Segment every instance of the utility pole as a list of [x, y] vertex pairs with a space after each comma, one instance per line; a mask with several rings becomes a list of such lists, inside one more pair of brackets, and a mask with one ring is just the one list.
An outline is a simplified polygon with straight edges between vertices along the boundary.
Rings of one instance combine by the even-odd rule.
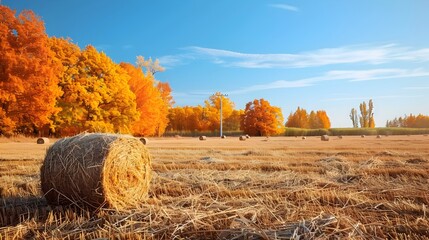
[[224, 136], [223, 135], [223, 130], [222, 132], [223, 126], [222, 111], [222, 104], [223, 96], [228, 96], [228, 94], [220, 94], [220, 137]]

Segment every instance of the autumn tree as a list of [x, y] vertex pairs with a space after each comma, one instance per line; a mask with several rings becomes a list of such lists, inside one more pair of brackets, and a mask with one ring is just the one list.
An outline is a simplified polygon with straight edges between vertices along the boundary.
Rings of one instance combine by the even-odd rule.
[[256, 98], [254, 101], [247, 103], [243, 114], [241, 120], [241, 128], [247, 133], [251, 135], [260, 136], [267, 136], [275, 134], [279, 134], [284, 132], [283, 121], [284, 121], [282, 113], [280, 107], [271, 106], [269, 102], [263, 99], [258, 100]]
[[[128, 84], [129, 76], [119, 65], [115, 63], [106, 55], [102, 52], [98, 52], [93, 46], [88, 46], [78, 54], [75, 47], [61, 40], [53, 40], [55, 46], [55, 41], [60, 44], [53, 48], [56, 53], [56, 57], [63, 62], [63, 74], [59, 85], [63, 90], [63, 94], [58, 101], [58, 104], [62, 109], [56, 118], [61, 134], [68, 135], [75, 134], [82, 131], [112, 132], [127, 133], [131, 132], [131, 124], [138, 119], [139, 115], [136, 109], [136, 104], [135, 95], [130, 89]], [[78, 55], [77, 61], [71, 51]]]
[[307, 112], [305, 109], [298, 107], [296, 111], [294, 113], [290, 113], [286, 123], [286, 127], [303, 128], [308, 128], [308, 117], [309, 117]]
[[58, 79], [54, 73], [60, 69], [59, 63], [53, 60], [53, 54], [49, 47], [48, 37], [46, 33], [43, 21], [31, 11], [23, 11], [16, 17], [15, 12], [7, 7], [0, 5], [0, 134], [5, 135], [9, 135], [13, 132], [19, 132], [29, 134], [34, 132], [51, 123], [50, 116], [59, 111], [55, 106], [55, 100], [61, 93], [58, 87]]
[[359, 105], [360, 112], [359, 121], [362, 129], [363, 128], [374, 128], [375, 126], [374, 116], [373, 109], [374, 108], [372, 98], [367, 105], [365, 101], [363, 102]]
[[158, 59], [157, 59], [154, 61], [150, 58], [146, 60], [143, 56], [137, 56], [137, 61], [136, 63], [138, 68], [144, 69], [145, 70], [145, 74], [147, 75], [151, 74], [152, 75], [156, 75], [154, 74], [158, 72], [162, 72], [166, 69], [165, 68], [161, 66]]
[[429, 116], [428, 116], [421, 114], [416, 115], [410, 114], [411, 115], [406, 115], [403, 117], [396, 118], [392, 120], [388, 120], [386, 124], [386, 127], [395, 127], [416, 128], [429, 128]]
[[316, 127], [312, 127], [315, 128], [320, 128], [329, 129], [331, 127], [331, 123], [329, 118], [325, 110], [320, 110], [316, 112], [316, 116], [319, 124], [321, 124]]
[[241, 117], [244, 113], [244, 110], [240, 109], [238, 110], [233, 110], [230, 116], [224, 119], [223, 128], [224, 131], [239, 131], [240, 129], [240, 121]]
[[358, 114], [356, 109], [354, 107], [353, 109], [352, 107], [351, 112], [349, 116], [352, 121], [353, 127], [354, 128], [358, 128], [359, 121], [358, 120]]
[[150, 136], [163, 134], [168, 123], [168, 103], [171, 90], [168, 84], [165, 87], [165, 100], [162, 94], [163, 94], [155, 84], [155, 80], [152, 74], [144, 74], [141, 69], [128, 63], [120, 63], [121, 67], [127, 72], [130, 77], [128, 83], [131, 89], [135, 93], [137, 108], [140, 114], [140, 118], [135, 122], [133, 124], [132, 131], [135, 135]]
[[234, 108], [234, 104], [228, 97], [223, 95], [219, 92], [215, 93], [208, 98], [210, 99], [205, 101], [205, 113], [210, 123], [209, 130], [213, 132], [220, 129], [220, 115], [221, 101], [222, 103], [222, 120], [229, 118], [229, 117], [232, 113]]

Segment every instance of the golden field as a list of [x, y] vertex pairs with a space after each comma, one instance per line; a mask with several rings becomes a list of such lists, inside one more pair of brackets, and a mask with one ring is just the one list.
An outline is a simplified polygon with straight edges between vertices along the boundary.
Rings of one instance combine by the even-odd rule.
[[240, 142], [237, 137], [211, 138], [201, 142], [196, 138], [150, 138], [148, 146], [153, 159], [153, 176], [148, 200], [138, 209], [122, 212], [107, 209], [97, 212], [90, 212], [74, 207], [51, 207], [46, 204], [40, 189], [40, 168], [48, 145], [37, 145], [35, 139], [22, 138], [0, 139], [0, 239], [91, 239], [95, 238], [124, 239], [356, 239], [429, 239], [429, 136], [384, 136], [379, 139], [374, 136], [358, 137], [346, 136], [342, 139], [330, 136], [330, 141], [322, 142], [319, 137], [308, 137], [304, 140], [299, 137], [254, 137]]

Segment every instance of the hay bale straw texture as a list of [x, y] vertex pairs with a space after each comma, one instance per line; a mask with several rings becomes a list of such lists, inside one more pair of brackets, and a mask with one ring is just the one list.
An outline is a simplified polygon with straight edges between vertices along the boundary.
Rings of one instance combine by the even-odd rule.
[[203, 141], [207, 139], [206, 136], [201, 136], [200, 135], [199, 140]]
[[151, 176], [151, 158], [145, 146], [139, 139], [125, 135], [103, 134], [93, 133], [95, 134], [81, 134], [73, 137], [61, 139], [49, 148], [41, 168], [41, 187], [47, 201], [50, 205], [64, 205], [75, 204], [93, 209], [97, 209], [102, 207], [120, 210], [135, 208], [141, 205], [147, 197]]
[[47, 138], [43, 137], [42, 138], [38, 138], [37, 140], [37, 144], [49, 144], [50, 142], [51, 141]]
[[139, 140], [145, 145], [149, 144], [148, 143], [148, 139], [144, 137], [141, 137]]
[[322, 135], [321, 138], [322, 141], [329, 141], [329, 136], [327, 135]]
[[242, 135], [242, 136], [239, 137], [240, 142], [241, 141], [245, 141], [247, 138], [247, 137]]

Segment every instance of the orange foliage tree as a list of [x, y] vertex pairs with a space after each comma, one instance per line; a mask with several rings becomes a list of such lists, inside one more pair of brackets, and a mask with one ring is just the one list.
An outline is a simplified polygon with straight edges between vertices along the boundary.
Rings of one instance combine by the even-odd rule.
[[320, 110], [316, 112], [312, 111], [308, 115], [306, 110], [302, 108], [298, 107], [295, 113], [289, 115], [288, 119], [286, 123], [286, 127], [305, 128], [315, 129], [319, 128], [323, 128], [327, 129], [331, 127], [330, 119], [329, 118], [325, 110]]
[[394, 120], [387, 121], [386, 126], [387, 127], [396, 127], [415, 128], [429, 128], [429, 116], [428, 116], [421, 114], [416, 115], [410, 114], [410, 115], [393, 119]]
[[59, 63], [53, 60], [53, 54], [49, 47], [48, 37], [45, 30], [43, 21], [31, 11], [23, 11], [16, 17], [15, 12], [4, 6], [0, 6], [0, 134], [5, 135], [9, 135], [15, 132], [19, 132], [27, 134], [34, 133], [51, 123], [50, 116], [59, 111], [55, 106], [55, 99], [62, 93], [58, 87], [58, 79], [54, 73], [60, 69]]
[[251, 135], [260, 136], [267, 136], [275, 134], [279, 134], [284, 132], [283, 121], [284, 121], [282, 113], [280, 107], [271, 106], [269, 102], [263, 99], [258, 100], [256, 98], [254, 101], [247, 103], [243, 114], [241, 120], [241, 128], [247, 133]]
[[129, 86], [136, 96], [137, 109], [140, 113], [140, 118], [135, 122], [133, 124], [132, 130], [135, 135], [148, 136], [159, 135], [163, 134], [168, 123], [168, 119], [167, 117], [169, 104], [172, 104], [172, 99], [170, 94], [171, 89], [167, 83], [159, 83], [155, 87], [155, 80], [152, 74], [144, 74], [141, 69], [128, 63], [121, 63], [121, 67], [126, 70], [130, 78], [128, 82]]
[[305, 109], [298, 107], [294, 114], [290, 113], [290, 114], [286, 123], [286, 127], [304, 128], [308, 128], [309, 118], [307, 111]]
[[131, 123], [138, 119], [139, 115], [136, 109], [135, 95], [130, 89], [128, 84], [129, 76], [119, 65], [114, 63], [109, 57], [102, 52], [98, 52], [93, 46], [87, 46], [82, 52], [74, 45], [63, 39], [52, 39], [52, 48], [56, 53], [56, 58], [63, 63], [63, 70], [60, 74], [61, 78], [59, 85], [63, 91], [63, 95], [58, 100], [58, 105], [63, 109], [54, 117], [59, 132], [63, 135], [70, 135], [85, 131], [130, 133]]
[[243, 110], [234, 110], [234, 104], [230, 99], [225, 96], [223, 96], [219, 93], [215, 93], [209, 97], [209, 99], [205, 101], [204, 107], [200, 105], [196, 106], [175, 107], [170, 109], [169, 114], [169, 120], [168, 131], [176, 131], [180, 132], [184, 131], [188, 132], [203, 131], [218, 131], [220, 127], [220, 104], [222, 100], [222, 107], [223, 129], [225, 131], [236, 131], [240, 130], [240, 118], [243, 113]]

